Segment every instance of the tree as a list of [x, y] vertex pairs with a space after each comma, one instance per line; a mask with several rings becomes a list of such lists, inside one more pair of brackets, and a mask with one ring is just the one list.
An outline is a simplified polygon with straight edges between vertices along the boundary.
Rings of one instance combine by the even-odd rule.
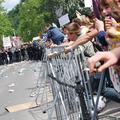
[[2, 4], [3, 0], [0, 0], [0, 46], [2, 46], [2, 39], [3, 35], [6, 36], [12, 35], [13, 31], [12, 27], [7, 15], [5, 10], [3, 8], [1, 4]]
[[[75, 10], [79, 10], [79, 12], [84, 5], [82, 0], [21, 0], [20, 4], [16, 6], [13, 10], [8, 13], [9, 17], [11, 21], [12, 25], [17, 32], [23, 39], [24, 41], [28, 41], [32, 39], [33, 37], [38, 35], [38, 33], [43, 31], [45, 29], [43, 29], [46, 23], [58, 23], [58, 18], [67, 13], [68, 13], [71, 19], [74, 17]], [[59, 15], [57, 14], [58, 12], [60, 13]]]
[[7, 14], [10, 21], [11, 21], [12, 26], [16, 31], [19, 25], [19, 13], [20, 5], [17, 5], [15, 8], [8, 12], [8, 14]]
[[35, 0], [26, 0], [28, 1], [24, 1], [23, 4], [22, 2], [19, 10], [19, 21], [18, 32], [23, 38], [25, 42], [32, 39], [33, 37], [38, 35], [39, 31], [42, 31], [42, 29], [45, 23], [44, 18], [44, 16], [49, 16], [49, 13], [45, 12], [42, 11], [40, 6], [42, 3], [43, 2], [39, 0], [33, 1]]

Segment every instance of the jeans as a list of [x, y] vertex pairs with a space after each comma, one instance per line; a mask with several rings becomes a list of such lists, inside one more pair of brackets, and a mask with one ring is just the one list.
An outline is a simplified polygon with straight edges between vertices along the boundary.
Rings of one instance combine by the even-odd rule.
[[[103, 83], [102, 88], [101, 95], [107, 98], [108, 99], [112, 100], [116, 102], [120, 102], [120, 93], [117, 92], [114, 88], [110, 79], [109, 71], [107, 68], [105, 71], [105, 75], [103, 79]], [[101, 73], [100, 73], [96, 74], [96, 75], [91, 77], [91, 79], [92, 91], [98, 91], [98, 88], [100, 79]]]
[[116, 102], [120, 102], [120, 93], [117, 92], [112, 85], [110, 78], [109, 71], [110, 70], [106, 69], [106, 75], [105, 73], [106, 76], [104, 78], [103, 88], [102, 91], [102, 95], [107, 98]]
[[106, 88], [105, 88], [102, 93], [103, 96], [107, 98], [116, 102], [120, 102], [120, 93], [119, 93], [113, 88], [108, 88], [110, 87]]

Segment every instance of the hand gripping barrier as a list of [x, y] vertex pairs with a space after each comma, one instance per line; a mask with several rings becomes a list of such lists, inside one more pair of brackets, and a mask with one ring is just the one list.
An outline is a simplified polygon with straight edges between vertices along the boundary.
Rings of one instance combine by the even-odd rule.
[[[97, 109], [96, 111], [97, 105], [98, 103], [95, 106], [92, 94], [92, 91], [90, 82], [90, 78], [88, 72], [87, 66], [86, 57], [85, 57], [81, 47], [79, 47], [66, 54], [64, 52], [64, 48], [59, 48], [61, 47], [57, 48], [52, 48], [52, 53], [48, 54], [48, 64], [47, 62], [48, 68], [48, 75], [51, 81], [51, 85], [53, 94], [55, 108], [56, 110], [56, 114], [57, 120], [96, 120], [97, 118]], [[98, 102], [98, 98], [97, 101]]]

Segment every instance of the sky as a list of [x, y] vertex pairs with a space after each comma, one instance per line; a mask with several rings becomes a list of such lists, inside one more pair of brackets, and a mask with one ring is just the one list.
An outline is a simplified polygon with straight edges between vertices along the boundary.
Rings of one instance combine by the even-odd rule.
[[[3, 2], [3, 7], [8, 11], [14, 8], [20, 1], [21, 0], [5, 0], [4, 4]], [[87, 7], [91, 7], [91, 3], [93, 3], [91, 1], [93, 0], [84, 0], [86, 8]]]
[[14, 8], [20, 1], [21, 0], [4, 0], [6, 1], [2, 4], [4, 8], [8, 11]]

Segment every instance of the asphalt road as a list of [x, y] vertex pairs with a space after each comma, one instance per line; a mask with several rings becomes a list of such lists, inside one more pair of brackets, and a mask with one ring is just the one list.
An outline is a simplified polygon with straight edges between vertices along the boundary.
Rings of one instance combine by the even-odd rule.
[[44, 116], [42, 116], [43, 112], [39, 107], [32, 109], [27, 109], [11, 113], [11, 112], [6, 111], [6, 109], [5, 108], [9, 106], [17, 105], [30, 102], [35, 101], [35, 98], [33, 94], [31, 98], [31, 92], [33, 92], [36, 86], [37, 81], [39, 76], [39, 72], [41, 68], [41, 63], [39, 62], [33, 62], [23, 61], [25, 62], [16, 63], [9, 65], [0, 66], [0, 120], [42, 120], [46, 118], [44, 114]]

